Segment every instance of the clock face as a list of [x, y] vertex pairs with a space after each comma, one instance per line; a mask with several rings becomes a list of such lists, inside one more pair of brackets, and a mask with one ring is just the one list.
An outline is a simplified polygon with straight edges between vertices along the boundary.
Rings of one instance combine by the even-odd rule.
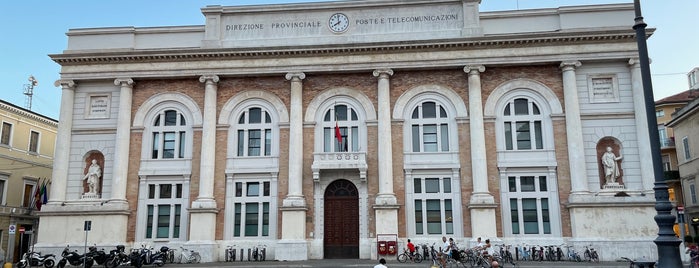
[[348, 29], [349, 25], [349, 19], [345, 14], [341, 13], [334, 13], [329, 19], [329, 27], [332, 32], [336, 33], [340, 33], [344, 32]]

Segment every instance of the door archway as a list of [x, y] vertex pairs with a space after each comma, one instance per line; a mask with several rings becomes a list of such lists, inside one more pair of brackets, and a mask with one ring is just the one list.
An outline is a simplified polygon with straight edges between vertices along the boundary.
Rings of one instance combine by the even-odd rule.
[[324, 258], [329, 259], [344, 259], [359, 258], [359, 200], [358, 191], [355, 185], [347, 180], [341, 179], [331, 183], [325, 190], [324, 199]]

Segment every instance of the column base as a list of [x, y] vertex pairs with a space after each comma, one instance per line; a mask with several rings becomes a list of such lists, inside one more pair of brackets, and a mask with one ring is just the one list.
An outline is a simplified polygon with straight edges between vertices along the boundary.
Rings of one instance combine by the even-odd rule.
[[395, 195], [396, 194], [384, 194], [380, 193], [376, 195], [375, 205], [378, 206], [387, 206], [391, 207], [393, 206], [397, 206], [397, 199]]
[[281, 239], [277, 244], [275, 252], [275, 256], [277, 261], [303, 261], [308, 260], [308, 244], [306, 240], [301, 240]]
[[282, 207], [287, 208], [306, 208], [306, 204], [305, 199], [303, 196], [287, 196], [282, 202]]
[[474, 193], [471, 197], [469, 207], [471, 215], [472, 237], [482, 237], [484, 242], [486, 238], [497, 238], [496, 208], [499, 206], [495, 202], [494, 197], [488, 193]]

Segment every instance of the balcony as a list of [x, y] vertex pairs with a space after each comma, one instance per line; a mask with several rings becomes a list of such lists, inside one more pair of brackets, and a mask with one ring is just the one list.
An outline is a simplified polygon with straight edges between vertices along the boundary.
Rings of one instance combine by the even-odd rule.
[[670, 137], [672, 138], [661, 138], [660, 141], [660, 147], [664, 149], [665, 148], [674, 148], [675, 146], [675, 142], [674, 137]]
[[362, 181], [366, 181], [366, 175], [368, 166], [366, 160], [366, 152], [323, 152], [319, 153], [314, 153], [314, 157], [312, 167], [314, 181], [319, 183], [320, 177], [320, 170], [332, 170], [355, 169], [359, 169], [360, 178]]

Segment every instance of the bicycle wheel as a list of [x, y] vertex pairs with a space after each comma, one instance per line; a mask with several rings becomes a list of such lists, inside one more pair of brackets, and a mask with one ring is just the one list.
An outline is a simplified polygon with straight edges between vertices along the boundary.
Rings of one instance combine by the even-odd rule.
[[407, 254], [403, 253], [397, 256], [397, 260], [401, 263], [405, 263], [406, 262], [408, 258]]
[[586, 251], [584, 254], [584, 260], [589, 262], [590, 260], [591, 262], [591, 257], [590, 253]]
[[193, 254], [193, 259], [192, 257], [193, 262], [191, 263], [199, 263], [201, 258], [199, 254], [200, 253], [195, 252], [191, 254]]
[[417, 263], [421, 263], [423, 260], [423, 258], [421, 254], [415, 253], [413, 259], [414, 262]]

